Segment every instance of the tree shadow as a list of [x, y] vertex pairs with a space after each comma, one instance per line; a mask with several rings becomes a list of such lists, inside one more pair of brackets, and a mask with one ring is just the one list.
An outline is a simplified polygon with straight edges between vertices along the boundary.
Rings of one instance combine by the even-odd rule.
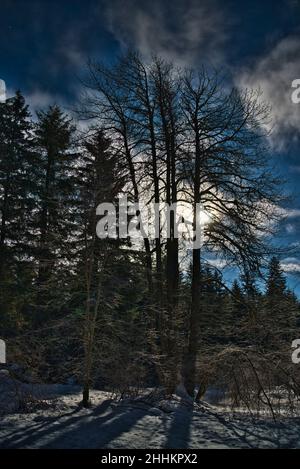
[[165, 448], [172, 449], [185, 449], [189, 447], [190, 431], [192, 421], [193, 417], [193, 407], [188, 407], [181, 402], [173, 415], [172, 422], [169, 428], [168, 433], [167, 439], [165, 444]]
[[89, 449], [104, 448], [112, 441], [128, 431], [146, 414], [146, 410], [130, 408], [126, 409], [118, 407], [112, 410], [110, 406], [112, 402], [109, 398], [89, 413], [82, 414], [82, 409], [79, 408], [69, 413], [59, 416], [54, 420], [52, 416], [50, 423], [47, 417], [43, 419], [41, 423], [34, 425], [27, 429], [22, 428], [10, 433], [9, 437], [1, 440], [0, 448], [28, 448], [32, 447], [39, 448], [85, 448]]
[[[207, 443], [211, 442], [231, 448], [247, 448], [251, 449], [263, 447], [274, 448], [278, 448], [289, 447], [294, 444], [292, 435], [289, 438], [289, 444], [282, 442], [280, 437], [285, 435], [286, 431], [286, 428], [282, 428], [280, 423], [275, 424], [274, 422], [262, 422], [253, 420], [252, 423], [248, 418], [244, 420], [243, 419], [229, 420], [222, 415], [215, 412], [206, 411], [209, 416], [212, 420], [207, 432], [206, 431]], [[282, 429], [284, 433], [280, 434]], [[215, 426], [219, 424], [221, 426]]]

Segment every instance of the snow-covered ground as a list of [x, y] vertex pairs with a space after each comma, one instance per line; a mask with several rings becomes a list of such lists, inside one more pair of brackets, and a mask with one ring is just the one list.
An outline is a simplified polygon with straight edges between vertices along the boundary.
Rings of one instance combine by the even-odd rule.
[[[115, 401], [110, 394], [100, 391], [92, 391], [93, 406], [89, 409], [80, 408], [81, 395], [79, 387], [67, 385], [40, 385], [13, 383], [4, 373], [0, 378], [0, 410], [2, 414], [0, 425], [0, 448], [167, 448], [300, 448], [300, 420], [295, 418], [287, 418], [275, 423], [270, 419], [253, 419], [242, 414], [234, 414], [206, 403], [196, 406], [177, 396], [168, 401], [160, 399], [151, 402], [139, 399]], [[24, 409], [16, 410], [16, 391], [24, 402]]]

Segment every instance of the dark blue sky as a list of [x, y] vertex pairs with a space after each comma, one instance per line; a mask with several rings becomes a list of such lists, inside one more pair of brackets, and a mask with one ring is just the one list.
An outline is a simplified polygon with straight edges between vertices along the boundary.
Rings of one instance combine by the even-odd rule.
[[[150, 5], [159, 12], [154, 19], [164, 15], [165, 19], [156, 27], [162, 26], [175, 36], [180, 28], [183, 12], [198, 5], [215, 4], [210, 8], [208, 20], [211, 24], [215, 9], [215, 17], [223, 16], [216, 23], [211, 35], [220, 36], [222, 43], [220, 47], [226, 53], [226, 64], [234, 66], [251, 65], [252, 61], [271, 50], [279, 41], [290, 35], [299, 34], [300, 28], [300, 2], [296, 0], [230, 0], [219, 2], [199, 1], [175, 1], [171, 8], [170, 1], [146, 1], [60, 0], [1, 0], [0, 29], [0, 53], [2, 77], [10, 88], [20, 88], [28, 94], [38, 89], [65, 98], [72, 98], [76, 84], [76, 75], [88, 56], [109, 59], [119, 52], [126, 35], [126, 21], [130, 22], [130, 10], [139, 9], [146, 16], [151, 10]], [[133, 35], [128, 26], [127, 43], [139, 47], [136, 41], [139, 35]], [[205, 22], [205, 17], [199, 21], [199, 30]], [[122, 19], [122, 11], [125, 7], [126, 15]], [[132, 26], [139, 19], [135, 15]], [[201, 59], [201, 47], [197, 58]], [[143, 24], [141, 17], [139, 28]]]
[[[237, 86], [261, 87], [265, 97], [272, 105], [274, 131], [272, 139], [274, 161], [289, 182], [288, 186], [295, 197], [287, 212], [288, 218], [282, 226], [282, 242], [293, 243], [300, 241], [300, 131], [300, 106], [291, 102], [291, 81], [300, 77], [300, 0], [177, 0], [171, 1], [119, 0], [0, 0], [0, 78], [4, 79], [10, 93], [20, 88], [34, 110], [55, 102], [67, 107], [75, 104], [80, 87], [78, 78], [84, 71], [85, 63], [88, 57], [111, 61], [129, 45], [140, 50], [145, 56], [155, 51], [184, 65], [193, 66], [206, 62], [226, 71]], [[296, 270], [300, 273], [300, 253], [294, 252], [283, 260], [287, 270]]]

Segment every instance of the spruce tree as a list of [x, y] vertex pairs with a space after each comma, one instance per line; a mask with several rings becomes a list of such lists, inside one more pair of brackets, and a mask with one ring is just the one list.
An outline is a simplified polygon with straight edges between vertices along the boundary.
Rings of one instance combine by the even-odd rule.
[[75, 130], [71, 119], [57, 106], [52, 106], [45, 112], [38, 112], [38, 120], [35, 131], [35, 143], [39, 158], [38, 206], [36, 216], [37, 235], [36, 254], [38, 269], [37, 288], [38, 286], [37, 302], [38, 318], [42, 319], [47, 312], [62, 310], [68, 299], [66, 285], [72, 272], [72, 241], [74, 236], [73, 232], [76, 226], [75, 202], [76, 194], [74, 190], [75, 179], [75, 170], [77, 163], [78, 155], [75, 151], [73, 142]]
[[24, 98], [18, 90], [14, 97], [10, 98], [4, 103], [0, 103], [0, 234], [0, 281], [1, 285], [0, 302], [1, 313], [6, 317], [11, 331], [23, 322], [22, 311], [25, 306], [30, 289], [32, 270], [30, 243], [32, 230], [31, 223], [31, 215], [34, 209], [35, 201], [35, 180], [34, 173], [35, 155], [32, 149], [32, 125], [29, 111]]
[[272, 257], [269, 263], [266, 285], [264, 316], [265, 345], [279, 351], [283, 347], [289, 347], [289, 343], [294, 337], [294, 332], [299, 309], [298, 301], [287, 287], [287, 281], [279, 260], [277, 257]]
[[267, 286], [266, 284], [267, 289], [266, 294], [269, 299], [274, 298], [272, 299], [279, 298], [285, 296], [287, 292], [286, 287], [286, 280], [278, 258], [273, 256], [269, 264], [268, 269]]
[[[92, 380], [95, 339], [99, 317], [101, 312], [102, 326], [106, 324], [103, 308], [110, 308], [113, 303], [117, 303], [114, 293], [117, 289], [116, 280], [113, 276], [113, 266], [119, 267], [123, 256], [117, 249], [119, 241], [112, 239], [99, 239], [96, 235], [96, 227], [98, 219], [96, 211], [98, 205], [107, 202], [116, 204], [117, 197], [125, 183], [120, 175], [118, 157], [111, 145], [111, 141], [101, 129], [94, 132], [92, 136], [87, 138], [85, 142], [80, 164], [77, 170], [77, 179], [78, 195], [77, 206], [80, 224], [78, 228], [79, 235], [78, 242], [78, 247], [81, 258], [78, 265], [78, 299], [82, 298], [84, 307], [83, 343], [84, 349], [83, 385], [83, 406], [89, 406], [89, 391]], [[80, 288], [83, 277], [85, 280], [84, 289]]]

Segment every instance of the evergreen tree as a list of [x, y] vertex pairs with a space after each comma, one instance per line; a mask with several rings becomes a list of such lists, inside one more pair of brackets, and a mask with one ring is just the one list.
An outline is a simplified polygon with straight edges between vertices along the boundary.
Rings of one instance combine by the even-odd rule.
[[269, 299], [281, 298], [285, 296], [287, 292], [286, 279], [282, 270], [279, 259], [273, 256], [269, 264], [268, 269], [268, 273], [266, 289], [266, 294]]
[[264, 338], [265, 346], [269, 348], [271, 347], [275, 350], [279, 351], [283, 346], [288, 347], [290, 342], [293, 338], [294, 331], [296, 324], [297, 317], [299, 313], [299, 305], [297, 299], [288, 289], [285, 275], [277, 257], [272, 257], [269, 263], [266, 284], [265, 303], [263, 313], [264, 323]]
[[[38, 205], [36, 217], [36, 224], [38, 235], [36, 246], [36, 253], [38, 269], [37, 287], [38, 285], [37, 308], [40, 312], [39, 319], [43, 317], [47, 310], [60, 310], [68, 299], [66, 293], [66, 283], [72, 271], [72, 243], [74, 236], [73, 232], [76, 227], [75, 204], [76, 195], [74, 188], [76, 179], [75, 172], [78, 156], [73, 147], [73, 140], [75, 129], [70, 118], [62, 112], [58, 106], [52, 106], [45, 112], [38, 112], [38, 120], [35, 131], [35, 143], [39, 158], [39, 168]], [[62, 298], [58, 293], [59, 289], [62, 293]], [[55, 293], [50, 291], [55, 288]]]
[[[116, 290], [115, 280], [112, 281], [112, 272], [114, 264], [118, 265], [122, 256], [117, 250], [118, 241], [111, 239], [99, 239], [96, 235], [97, 216], [96, 211], [98, 205], [107, 202], [116, 204], [117, 197], [125, 183], [120, 175], [118, 158], [111, 145], [111, 140], [105, 136], [104, 132], [100, 129], [85, 141], [80, 165], [77, 170], [78, 198], [78, 206], [80, 226], [78, 228], [79, 233], [78, 246], [80, 251], [79, 270], [79, 285], [85, 277], [85, 290], [79, 289], [84, 297], [84, 334], [83, 341], [84, 345], [83, 396], [83, 402], [84, 406], [89, 406], [89, 390], [92, 380], [96, 330], [100, 313], [105, 303], [105, 308], [116, 301], [115, 295], [111, 293]], [[105, 323], [102, 310], [101, 319]]]
[[231, 293], [231, 298], [232, 308], [234, 320], [235, 320], [237, 324], [240, 324], [247, 316], [246, 298], [241, 286], [237, 279], [235, 279], [232, 286]]
[[234, 305], [234, 309], [238, 315], [240, 313], [243, 306], [244, 301], [244, 297], [242, 289], [237, 279], [235, 279], [232, 285], [232, 290], [231, 288], [232, 296], [232, 300]]
[[241, 276], [242, 289], [244, 296], [244, 304], [247, 310], [248, 318], [252, 325], [255, 325], [258, 319], [259, 311], [259, 301], [261, 298], [261, 294], [257, 286], [257, 272], [250, 271], [248, 268], [244, 268], [244, 272]]
[[21, 93], [17, 92], [15, 96], [0, 104], [0, 235], [0, 311], [8, 320], [11, 330], [22, 323], [22, 313], [30, 287], [32, 268], [30, 247], [31, 235], [31, 216], [35, 203], [34, 177], [35, 167], [35, 155], [32, 149], [32, 125], [28, 108]]

